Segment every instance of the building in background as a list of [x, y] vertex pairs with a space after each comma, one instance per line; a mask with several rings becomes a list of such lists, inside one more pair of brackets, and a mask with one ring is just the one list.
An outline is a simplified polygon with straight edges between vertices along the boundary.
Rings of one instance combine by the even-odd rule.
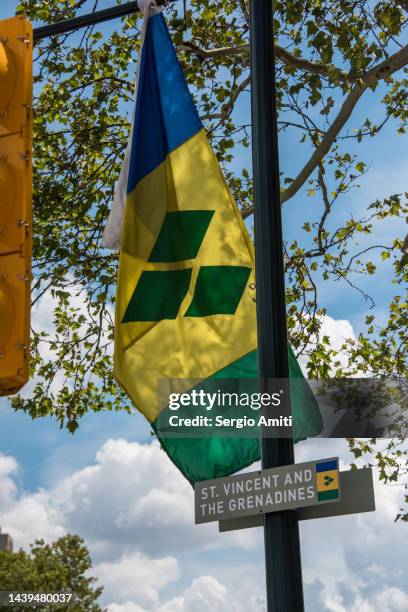
[[0, 528], [0, 551], [3, 550], [13, 552], [13, 541], [10, 535], [8, 534], [2, 534], [1, 531], [1, 526]]

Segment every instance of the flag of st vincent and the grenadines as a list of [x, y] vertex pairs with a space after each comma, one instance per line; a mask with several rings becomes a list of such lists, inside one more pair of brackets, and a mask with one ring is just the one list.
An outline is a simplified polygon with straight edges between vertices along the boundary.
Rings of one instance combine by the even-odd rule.
[[[140, 60], [133, 128], [121, 180], [127, 187], [124, 202], [123, 224], [120, 219], [120, 202], [112, 212], [104, 237], [106, 246], [115, 246], [121, 233], [115, 324], [114, 375], [137, 408], [147, 418], [168, 455], [190, 482], [225, 476], [241, 469], [260, 458], [260, 439], [252, 437], [169, 437], [161, 435], [159, 424], [165, 421], [166, 402], [160, 404], [157, 392], [159, 379], [183, 379], [206, 380], [213, 378], [257, 378], [257, 342], [256, 307], [250, 286], [254, 281], [254, 252], [250, 238], [212, 150], [188, 89], [162, 14], [149, 17]], [[321, 427], [320, 413], [307, 385], [303, 385], [301, 394], [292, 391], [292, 410], [295, 424], [294, 435], [300, 439], [319, 434]], [[303, 376], [294, 356], [290, 351], [290, 377], [299, 379]]]

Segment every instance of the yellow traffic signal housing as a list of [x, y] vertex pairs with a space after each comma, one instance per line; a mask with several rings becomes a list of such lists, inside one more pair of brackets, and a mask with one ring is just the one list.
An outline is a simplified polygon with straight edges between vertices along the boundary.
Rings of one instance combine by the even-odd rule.
[[32, 198], [32, 59], [33, 37], [31, 25], [23, 16], [0, 21], [0, 395], [9, 395], [17, 392], [28, 380], [29, 374], [28, 359], [29, 355], [30, 317]]

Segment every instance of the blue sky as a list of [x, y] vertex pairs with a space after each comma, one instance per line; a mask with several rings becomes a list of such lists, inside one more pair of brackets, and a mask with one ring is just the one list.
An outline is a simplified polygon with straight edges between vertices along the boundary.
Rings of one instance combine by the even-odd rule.
[[[82, 419], [79, 431], [73, 437], [49, 418], [34, 421], [24, 414], [11, 412], [5, 399], [0, 404], [0, 524], [13, 535], [18, 546], [25, 546], [38, 536], [54, 539], [67, 531], [75, 531], [84, 537], [92, 552], [96, 574], [106, 586], [105, 604], [109, 604], [109, 612], [258, 612], [265, 609], [262, 534], [259, 529], [231, 534], [218, 534], [215, 526], [193, 526], [192, 491], [160, 450], [151, 441], [149, 428], [141, 416], [124, 413], [89, 414]], [[406, 553], [401, 543], [406, 537], [406, 526], [392, 523], [400, 502], [400, 491], [376, 483], [378, 512], [364, 515], [307, 522], [301, 529], [307, 611], [315, 612], [402, 612], [408, 608], [408, 596], [401, 568], [406, 567]], [[358, 145], [359, 157], [372, 167], [361, 181], [361, 188], [344, 198], [336, 221], [346, 211], [365, 207], [375, 199], [407, 190], [406, 173], [408, 158], [405, 138], [396, 133], [391, 122], [383, 134]], [[322, 287], [323, 303], [332, 319], [330, 330], [334, 336], [339, 329], [360, 329], [368, 307], [359, 294], [339, 285], [327, 284]], [[339, 454], [345, 466], [351, 459], [342, 441], [315, 440], [296, 445], [297, 461]], [[305, 208], [321, 205], [301, 192], [284, 207], [284, 233], [288, 240], [298, 238]], [[375, 298], [377, 313], [383, 316], [392, 295], [390, 267], [385, 266], [380, 275], [368, 278], [363, 287]], [[280, 140], [280, 167], [293, 176], [303, 163], [299, 146], [285, 133]], [[367, 92], [348, 127], [352, 129], [380, 99], [378, 92]], [[17, 3], [11, 0], [3, 0], [0, 6], [0, 19], [11, 15]], [[240, 116], [249, 118], [249, 97], [246, 93], [239, 106]], [[236, 168], [249, 163], [249, 152], [236, 161]], [[394, 222], [385, 226], [390, 237], [399, 232]], [[99, 8], [114, 5], [112, 1], [99, 2]]]

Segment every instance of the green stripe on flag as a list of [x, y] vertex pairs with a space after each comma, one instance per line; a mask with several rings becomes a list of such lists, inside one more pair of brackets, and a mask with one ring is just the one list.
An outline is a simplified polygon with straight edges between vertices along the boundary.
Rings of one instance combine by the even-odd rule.
[[330, 490], [328, 491], [318, 492], [318, 502], [325, 501], [339, 498], [339, 490]]
[[[166, 408], [151, 424], [163, 449], [191, 483], [226, 476], [247, 466], [260, 459], [260, 445], [259, 438], [227, 437], [217, 436], [201, 438], [197, 437], [168, 437], [164, 431], [168, 423], [169, 412], [176, 414]], [[304, 377], [293, 353], [289, 348], [290, 385], [291, 391], [291, 402], [294, 425], [294, 434], [295, 442], [318, 435], [321, 430], [322, 424], [320, 412], [315, 398], [307, 382]], [[257, 351], [255, 350], [228, 365], [207, 379], [252, 379], [258, 377]], [[191, 406], [184, 409], [190, 418], [203, 413], [202, 408]], [[242, 417], [242, 411], [237, 410], [236, 416]]]

